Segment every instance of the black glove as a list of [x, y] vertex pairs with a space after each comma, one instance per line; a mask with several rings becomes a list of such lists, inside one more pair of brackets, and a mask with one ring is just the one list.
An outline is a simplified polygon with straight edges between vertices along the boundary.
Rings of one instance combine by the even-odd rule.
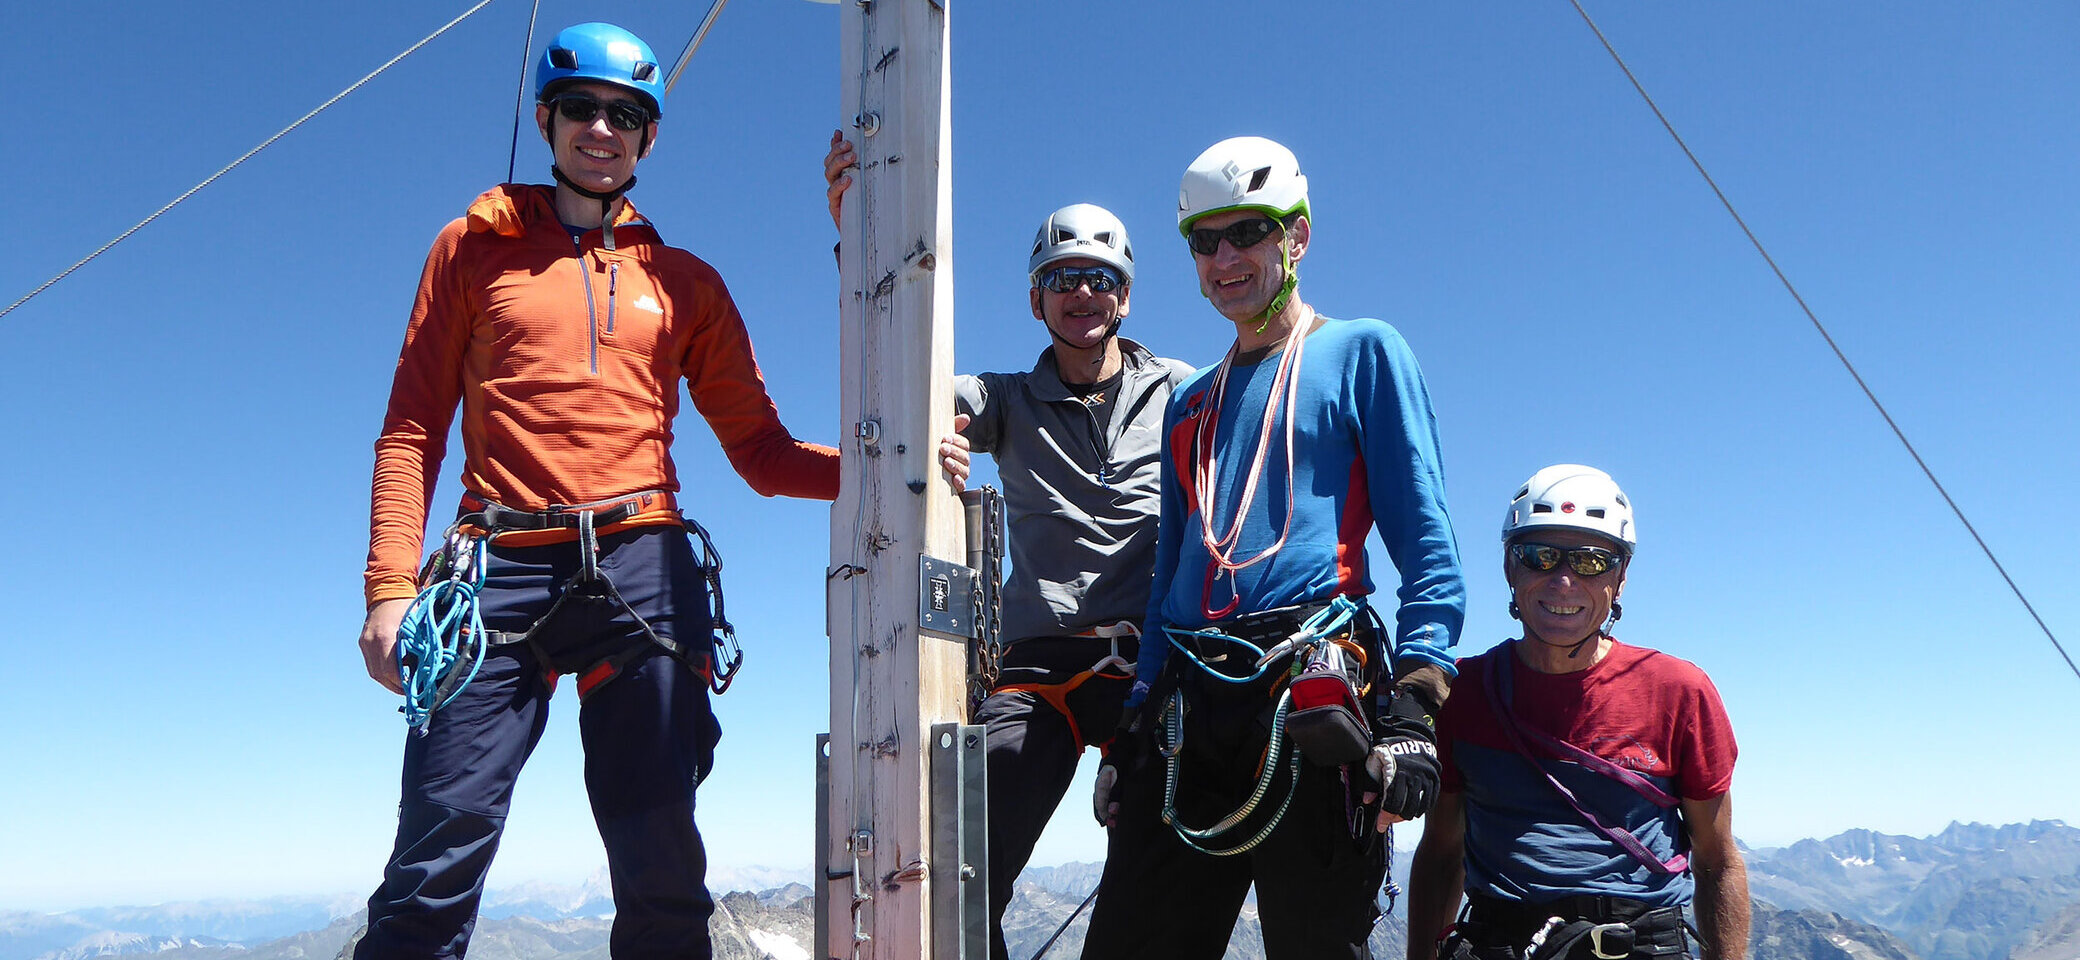
[[1125, 773], [1137, 771], [1144, 765], [1146, 734], [1142, 730], [1145, 711], [1139, 708], [1125, 708], [1111, 739], [1103, 748], [1101, 764], [1097, 772], [1093, 803], [1094, 816], [1101, 826], [1112, 826], [1123, 798]]
[[1380, 810], [1405, 820], [1411, 820], [1426, 814], [1436, 800], [1440, 786], [1440, 771], [1430, 717], [1431, 711], [1412, 690], [1406, 687], [1396, 687], [1390, 692], [1386, 712], [1379, 718], [1379, 730], [1366, 763], [1366, 769], [1380, 785]]

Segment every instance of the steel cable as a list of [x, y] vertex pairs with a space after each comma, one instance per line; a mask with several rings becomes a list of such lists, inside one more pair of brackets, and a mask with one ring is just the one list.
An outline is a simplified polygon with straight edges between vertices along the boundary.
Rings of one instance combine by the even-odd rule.
[[2073, 659], [1933, 471], [1747, 223], [1630, 68], [1578, 0], [1568, 0], [1606, 50], [1751, 243], [1918, 466], [2076, 677], [2080, 679], [2080, 667]]
[[505, 182], [512, 183], [516, 175], [518, 135], [524, 111], [527, 83], [527, 69], [532, 57], [532, 40], [537, 26], [540, 0], [534, 0], [531, 12], [520, 66], [509, 160], [508, 174]]
[[406, 49], [222, 168], [36, 288], [0, 310], [1, 319], [130, 236], [243, 163], [407, 57], [494, 1], [480, 0], [474, 6]]

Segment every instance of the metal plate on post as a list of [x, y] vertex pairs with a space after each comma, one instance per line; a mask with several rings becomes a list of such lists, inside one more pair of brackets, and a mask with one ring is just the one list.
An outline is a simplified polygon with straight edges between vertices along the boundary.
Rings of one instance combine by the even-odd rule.
[[989, 923], [990, 918], [985, 727], [978, 724], [959, 726], [961, 759], [960, 853], [964, 881], [961, 885], [963, 957], [978, 960], [990, 956]]
[[941, 722], [932, 726], [930, 771], [932, 812], [931, 857], [932, 959], [937, 960], [983, 960], [989, 956], [988, 922], [989, 918], [986, 807], [986, 757], [983, 726]]
[[977, 622], [974, 600], [975, 571], [967, 566], [921, 554], [919, 588], [919, 624], [922, 629], [962, 637], [973, 636]]
[[816, 738], [815, 768], [815, 850], [811, 860], [820, 876], [816, 877], [814, 890], [815, 920], [813, 939], [813, 956], [822, 960], [829, 958], [830, 920], [827, 904], [834, 882], [828, 859], [830, 852], [830, 819], [831, 787], [830, 783], [829, 734], [818, 734]]

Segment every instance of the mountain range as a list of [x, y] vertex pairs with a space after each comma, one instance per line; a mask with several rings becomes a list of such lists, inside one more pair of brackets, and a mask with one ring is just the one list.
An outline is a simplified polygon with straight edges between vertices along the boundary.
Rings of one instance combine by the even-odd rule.
[[[1996, 827], [1958, 823], [1931, 837], [1915, 838], [1859, 830], [1779, 848], [1748, 850], [1750, 881], [1756, 904], [1751, 953], [1758, 960], [2080, 960], [2080, 831], [2056, 820]], [[0, 912], [0, 960], [68, 960], [150, 954], [159, 960], [323, 960], [348, 952], [362, 929], [358, 897], [304, 897], [99, 908], [56, 914]], [[477, 960], [606, 960], [612, 905], [603, 872], [577, 885], [525, 884], [488, 893], [469, 954]], [[811, 891], [787, 870], [753, 870], [715, 878], [714, 885], [758, 886], [761, 892], [734, 892], [720, 897], [713, 927], [718, 960], [808, 960], [814, 921]], [[1005, 920], [1007, 942], [1013, 957], [1031, 958], [1095, 887], [1102, 865], [1068, 864], [1025, 871]], [[1252, 960], [1265, 956], [1252, 903], [1237, 923], [1227, 957]], [[1376, 956], [1396, 960], [1404, 954], [1405, 930], [1398, 912], [1380, 923], [1371, 943]], [[1080, 955], [1087, 912], [1063, 930], [1046, 957], [1058, 959]], [[1395, 874], [1405, 877], [1406, 859], [1397, 858]]]

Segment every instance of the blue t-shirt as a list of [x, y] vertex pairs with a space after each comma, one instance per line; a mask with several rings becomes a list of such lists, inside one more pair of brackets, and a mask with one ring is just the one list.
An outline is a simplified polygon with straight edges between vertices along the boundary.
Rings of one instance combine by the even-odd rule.
[[[1291, 522], [1285, 545], [1271, 558], [1231, 574], [1213, 575], [1213, 561], [1203, 541], [1194, 486], [1193, 434], [1209, 410], [1213, 369], [1203, 370], [1174, 391], [1165, 419], [1161, 509], [1153, 588], [1138, 661], [1139, 681], [1152, 684], [1171, 653], [1162, 626], [1197, 627], [1263, 610], [1373, 592], [1364, 540], [1376, 526], [1400, 577], [1392, 646], [1397, 672], [1427, 662], [1455, 672], [1450, 650], [1464, 622], [1464, 585], [1445, 501], [1443, 473], [1430, 397], [1415, 359], [1396, 329], [1380, 320], [1326, 320], [1306, 337], [1296, 381]], [[1227, 533], [1255, 454], [1279, 354], [1231, 370], [1216, 428], [1215, 537]], [[1230, 556], [1238, 561], [1256, 555], [1275, 541], [1289, 511], [1283, 403], [1275, 415], [1258, 489]]]

